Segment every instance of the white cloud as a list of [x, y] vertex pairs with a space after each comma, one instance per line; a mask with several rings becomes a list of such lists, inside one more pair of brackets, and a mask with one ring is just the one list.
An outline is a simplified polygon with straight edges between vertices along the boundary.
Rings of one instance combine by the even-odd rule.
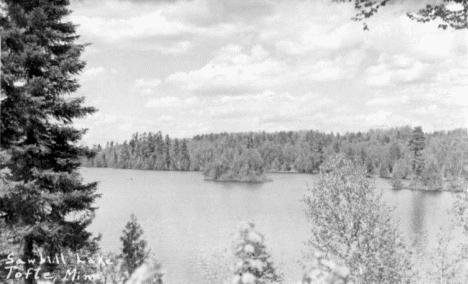
[[271, 57], [268, 51], [259, 45], [255, 46], [248, 52], [244, 53], [244, 48], [238, 45], [229, 45], [222, 48], [210, 62], [200, 69], [186, 72], [179, 72], [172, 74], [166, 78], [166, 82], [181, 84], [183, 88], [193, 91], [218, 92], [219, 93], [252, 90], [268, 87], [275, 83], [277, 76], [283, 72], [286, 67], [285, 64]]
[[385, 53], [380, 56], [377, 64], [370, 67], [366, 70], [367, 80], [367, 84], [374, 86], [392, 86], [397, 84], [414, 82], [423, 79], [427, 79], [428, 71], [428, 64], [422, 62], [402, 54], [390, 55]]
[[106, 74], [106, 70], [105, 68], [101, 66], [97, 66], [97, 67], [86, 68], [82, 74], [81, 75], [82, 80], [89, 80], [96, 79], [100, 76], [102, 76], [105, 72]]
[[94, 42], [102, 42], [118, 48], [146, 51], [151, 50], [166, 54], [178, 54], [188, 52], [193, 46], [193, 41], [208, 40], [215, 38], [227, 38], [231, 35], [244, 31], [250, 27], [239, 24], [228, 23], [221, 21], [212, 23], [208, 25], [198, 21], [203, 18], [210, 17], [211, 9], [205, 1], [175, 1], [171, 3], [134, 3], [130, 1], [121, 1], [109, 0], [84, 3], [80, 5], [76, 3], [75, 12], [70, 17], [73, 22], [78, 24], [78, 32]]
[[152, 79], [148, 80], [144, 79], [137, 79], [135, 82], [135, 87], [156, 87], [160, 85], [161, 84], [161, 80], [159, 79]]
[[161, 85], [161, 80], [159, 79], [140, 79], [142, 78], [135, 80], [134, 85], [134, 90], [139, 94], [145, 95], [149, 95], [153, 94], [156, 88]]
[[152, 99], [148, 101], [145, 105], [145, 107], [150, 108], [172, 108], [176, 107], [180, 105], [182, 101], [178, 98], [173, 96], [167, 96], [169, 97], [164, 97]]
[[416, 108], [410, 111], [413, 113], [417, 115], [422, 115], [435, 114], [435, 113], [438, 109], [439, 108], [438, 105], [434, 104], [432, 104], [428, 106], [424, 106]]
[[[275, 15], [266, 19], [261, 25], [260, 36], [260, 40], [274, 45], [281, 51], [290, 55], [300, 55], [318, 52], [330, 52], [354, 45], [360, 41], [363, 37], [360, 32], [360, 27], [349, 20], [353, 15], [353, 9], [349, 5], [335, 4], [330, 1], [301, 1], [296, 2], [292, 5], [288, 2], [283, 2], [279, 4]], [[323, 20], [325, 14], [327, 19]]]
[[302, 95], [292, 95], [288, 93], [277, 93], [270, 91], [254, 94], [249, 94], [241, 96], [224, 96], [218, 99], [211, 100], [211, 104], [208, 108], [209, 116], [221, 119], [233, 119], [241, 117], [245, 118], [249, 118], [255, 121], [260, 121], [266, 118], [279, 117], [284, 121], [289, 120], [299, 121], [317, 113], [317, 110], [323, 110], [333, 106], [333, 100], [327, 97], [309, 93]]
[[344, 79], [350, 79], [354, 77], [356, 73], [364, 58], [364, 53], [358, 50], [354, 50], [349, 52], [341, 54], [333, 58], [321, 59], [316, 62], [307, 62], [307, 64], [301, 67], [303, 69], [299, 69], [298, 73], [306, 75], [305, 78], [315, 81], [330, 81]]
[[160, 116], [157, 120], [159, 122], [170, 122], [174, 121], [174, 117], [170, 115], [164, 115]]
[[118, 71], [114, 68], [106, 68], [102, 66], [97, 66], [93, 67], [86, 67], [79, 77], [82, 83], [83, 82], [89, 83], [93, 81], [100, 81], [109, 79], [112, 77], [109, 75], [114, 75], [118, 74]]
[[162, 14], [162, 10], [158, 10], [128, 18], [108, 18], [96, 16], [76, 15], [73, 16], [73, 20], [78, 23], [79, 23], [82, 30], [86, 30], [87, 34], [99, 37], [112, 42], [125, 39], [129, 40], [133, 38], [145, 37], [154, 35], [165, 36], [179, 34], [187, 31], [188, 27], [181, 23], [167, 20]]
[[409, 100], [409, 96], [405, 95], [401, 95], [403, 96], [378, 96], [366, 102], [366, 105], [371, 106], [389, 106], [406, 104]]
[[255, 45], [249, 50], [239, 45], [227, 45], [220, 50], [206, 65], [199, 69], [185, 72], [177, 72], [166, 77], [165, 82], [177, 85], [186, 90], [207, 95], [235, 95], [252, 93], [299, 81], [311, 82], [316, 81], [327, 81], [343, 79], [349, 79], [354, 77], [364, 57], [364, 52], [353, 50], [336, 56], [321, 58], [316, 58], [306, 61], [288, 61], [273, 55], [261, 45]]
[[387, 123], [389, 117], [392, 113], [393, 112], [380, 110], [379, 112], [373, 113], [369, 115], [365, 116], [365, 120], [369, 123], [377, 125], [383, 125]]
[[179, 54], [184, 53], [188, 51], [193, 47], [192, 43], [186, 40], [182, 41], [176, 42], [170, 42], [169, 44], [153, 43], [144, 43], [140, 45], [135, 46], [135, 48], [146, 51], [147, 50], [154, 50], [159, 52], [163, 54]]
[[145, 104], [146, 109], [147, 108], [185, 108], [193, 106], [199, 103], [199, 101], [198, 97], [194, 96], [193, 96], [183, 99], [173, 96], [165, 96], [167, 97], [163, 97], [151, 99]]

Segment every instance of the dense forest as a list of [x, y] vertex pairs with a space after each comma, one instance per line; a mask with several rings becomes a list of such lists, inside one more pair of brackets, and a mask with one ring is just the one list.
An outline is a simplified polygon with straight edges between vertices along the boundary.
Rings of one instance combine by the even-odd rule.
[[163, 136], [162, 132], [135, 134], [130, 140], [119, 144], [110, 141], [104, 148], [100, 145], [94, 146], [98, 153], [95, 157], [86, 159], [83, 164], [89, 167], [105, 167], [131, 169], [160, 170], [204, 171], [206, 177], [210, 179], [230, 179], [234, 177], [251, 175], [264, 177], [264, 172], [288, 172], [317, 173], [322, 163], [329, 157], [341, 153], [356, 164], [364, 165], [368, 175], [391, 179], [395, 187], [402, 187], [405, 180], [413, 182], [412, 186], [429, 186], [433, 189], [442, 189], [459, 188], [459, 183], [465, 180], [468, 156], [468, 129], [461, 129], [424, 133], [421, 127], [412, 128], [407, 126], [383, 130], [379, 129], [366, 132], [339, 134], [308, 131], [228, 133], [197, 135], [190, 139], [174, 139], [167, 135]]

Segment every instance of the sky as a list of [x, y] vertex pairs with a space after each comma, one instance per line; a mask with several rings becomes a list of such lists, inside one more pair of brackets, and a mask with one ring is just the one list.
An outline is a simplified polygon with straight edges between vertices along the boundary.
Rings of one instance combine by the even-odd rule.
[[102, 0], [72, 0], [70, 21], [78, 24], [79, 43], [90, 43], [82, 57], [88, 64], [79, 77], [81, 88], [75, 95], [86, 97], [86, 104], [100, 109], [95, 114], [76, 121], [76, 127], [89, 128], [83, 143], [90, 145], [110, 141], [123, 142], [136, 132], [162, 132], [176, 138], [187, 138], [198, 134], [222, 132], [312, 130], [340, 133], [401, 126], [422, 126], [424, 131], [447, 130], [468, 126], [468, 31], [439, 30], [436, 23], [417, 24], [406, 17], [406, 11], [414, 11], [423, 4], [400, 0], [386, 7], [368, 22], [370, 31], [364, 31], [362, 24], [350, 20], [354, 13], [352, 3], [334, 3], [329, 0]]

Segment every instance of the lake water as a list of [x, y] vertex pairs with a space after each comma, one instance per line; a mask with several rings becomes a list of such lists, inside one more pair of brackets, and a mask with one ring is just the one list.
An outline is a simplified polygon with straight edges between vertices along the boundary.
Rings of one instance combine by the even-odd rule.
[[[208, 283], [202, 269], [203, 263], [212, 262], [211, 254], [228, 255], [232, 236], [241, 220], [250, 220], [255, 222], [257, 230], [265, 236], [267, 245], [277, 266], [285, 275], [286, 283], [296, 283], [302, 275], [300, 262], [309, 234], [303, 204], [300, 200], [306, 191], [308, 185], [312, 185], [316, 176], [305, 174], [268, 174], [273, 181], [261, 184], [231, 183], [221, 183], [204, 181], [201, 172], [169, 172], [90, 168], [84, 168], [80, 171], [86, 181], [99, 181], [99, 192], [103, 194], [96, 204], [100, 207], [96, 213], [96, 217], [90, 228], [93, 233], [103, 233], [101, 244], [104, 250], [119, 252], [121, 244], [119, 239], [131, 213], [135, 214], [144, 230], [144, 234], [152, 251], [164, 267], [166, 284]], [[386, 180], [376, 179], [376, 187], [384, 192], [384, 200], [391, 206], [395, 206], [394, 217], [400, 220], [399, 227], [405, 234], [409, 235], [423, 231], [427, 232], [429, 242], [433, 242], [440, 226], [448, 222], [447, 212], [453, 201], [452, 194], [447, 192], [437, 193], [421, 192], [405, 190], [393, 191]], [[223, 263], [223, 257], [218, 264]]]

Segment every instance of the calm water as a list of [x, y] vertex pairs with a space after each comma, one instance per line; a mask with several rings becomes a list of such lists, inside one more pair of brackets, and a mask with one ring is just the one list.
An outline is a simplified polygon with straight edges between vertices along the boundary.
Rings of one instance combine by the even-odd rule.
[[[295, 283], [302, 276], [301, 267], [298, 262], [305, 248], [304, 243], [308, 237], [308, 226], [304, 212], [304, 207], [300, 200], [307, 189], [307, 184], [312, 185], [316, 176], [304, 174], [269, 174], [273, 182], [258, 184], [232, 183], [220, 183], [204, 181], [201, 172], [169, 172], [84, 168], [81, 172], [86, 181], [99, 181], [99, 192], [103, 194], [98, 203], [99, 208], [96, 218], [91, 227], [92, 232], [103, 234], [101, 245], [105, 250], [118, 252], [120, 247], [120, 235], [132, 212], [136, 215], [145, 232], [149, 245], [166, 272], [166, 284], [203, 283], [203, 274], [200, 269], [201, 261], [207, 255], [214, 253], [222, 254], [230, 245], [232, 237], [240, 220], [253, 220], [258, 230], [266, 236], [266, 243], [278, 267], [282, 268], [288, 283]], [[377, 179], [376, 186], [384, 192], [384, 200], [391, 206], [395, 206], [394, 214], [396, 219], [400, 219], [400, 230], [409, 235], [423, 231], [427, 232], [430, 241], [434, 239], [440, 225], [444, 224], [448, 219], [446, 211], [450, 206], [453, 199], [451, 193], [428, 193], [404, 190], [400, 191], [393, 191], [385, 180]]]

